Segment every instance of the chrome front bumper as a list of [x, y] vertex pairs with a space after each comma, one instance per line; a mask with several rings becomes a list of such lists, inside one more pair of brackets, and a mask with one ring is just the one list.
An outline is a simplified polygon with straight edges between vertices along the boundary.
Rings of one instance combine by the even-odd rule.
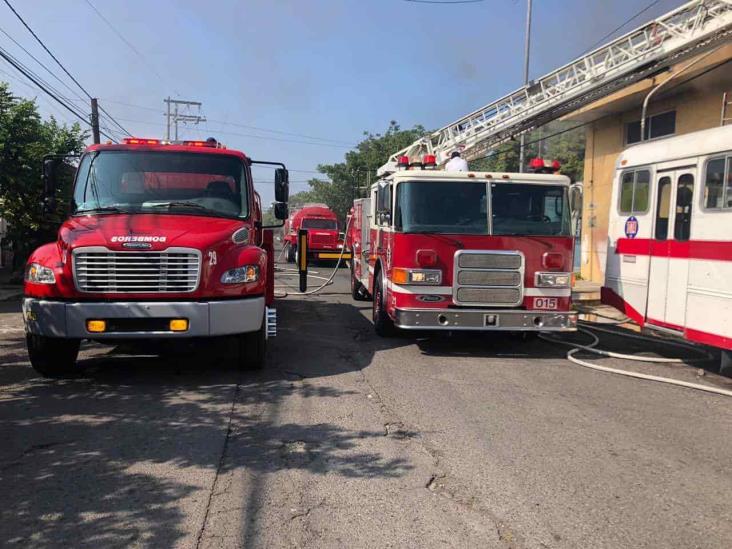
[[577, 312], [558, 312], [539, 310], [540, 311], [485, 309], [397, 309], [395, 323], [397, 327], [409, 330], [423, 329], [438, 330], [478, 330], [491, 331], [495, 330], [510, 331], [577, 331]]
[[[244, 299], [202, 302], [65, 302], [27, 298], [23, 302], [23, 313], [25, 328], [28, 333], [52, 337], [81, 339], [166, 338], [205, 337], [227, 335], [257, 331], [261, 328], [265, 313], [265, 301], [263, 296]], [[188, 330], [183, 332], [145, 330], [141, 331], [112, 331], [100, 333], [89, 333], [86, 328], [86, 321], [92, 319], [151, 319], [188, 318]], [[276, 315], [268, 314], [267, 336], [273, 335], [276, 330]]]

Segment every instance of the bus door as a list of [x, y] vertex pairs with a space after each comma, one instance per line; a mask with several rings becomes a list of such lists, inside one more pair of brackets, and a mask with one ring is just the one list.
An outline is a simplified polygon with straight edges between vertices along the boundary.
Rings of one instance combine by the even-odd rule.
[[684, 168], [657, 174], [654, 231], [649, 268], [648, 303], [646, 315], [647, 322], [672, 329], [683, 330], [685, 319], [689, 260], [683, 252], [685, 242], [689, 241], [694, 197], [695, 168]]

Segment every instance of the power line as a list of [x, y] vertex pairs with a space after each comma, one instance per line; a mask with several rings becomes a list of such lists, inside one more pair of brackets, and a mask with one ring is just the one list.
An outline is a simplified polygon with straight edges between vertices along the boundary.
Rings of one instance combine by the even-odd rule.
[[485, 0], [403, 0], [406, 2], [426, 4], [466, 4], [479, 3]]
[[[44, 92], [72, 114], [86, 124], [91, 125], [90, 121], [76, 111], [45, 86], [29, 71], [28, 71], [3, 49], [0, 47], [0, 56]], [[116, 139], [105, 133], [102, 134], [109, 139], [116, 140]]]
[[[257, 135], [234, 132], [218, 129], [214, 129], [207, 127], [202, 127], [196, 131], [200, 133], [208, 133], [229, 135], [239, 137], [243, 137], [267, 140], [300, 144], [322, 146], [343, 149], [351, 149], [354, 147], [349, 147], [326, 143], [308, 142], [306, 141], [294, 140]], [[166, 124], [154, 122], [124, 118], [119, 118], [120, 120], [133, 123], [142, 124], [158, 127], [166, 127]]]
[[[352, 143], [347, 141], [325, 138], [303, 134], [272, 129], [242, 124], [227, 121], [207, 119], [210, 122], [220, 124], [227, 126], [238, 127], [246, 129], [250, 129], [282, 135], [288, 135], [296, 137], [302, 137], [308, 139], [334, 143], [335, 144], [341, 144], [345, 146], [354, 147]], [[108, 103], [154, 112], [160, 112], [159, 108], [111, 100], [112, 99], [103, 99]]]
[[[93, 99], [91, 95], [66, 68], [54, 54], [50, 50], [33, 30], [11, 4], [9, 0], [3, 0], [8, 7], [35, 39], [71, 80], [79, 87], [90, 100]], [[100, 106], [100, 110], [106, 114], [122, 131], [129, 133], [126, 129], [119, 124], [104, 108]]]
[[[5, 31], [4, 29], [0, 28], [0, 31], [17, 46], [61, 84], [81, 101], [86, 101], [79, 94], [79, 93], [60, 78], [21, 44]], [[73, 100], [67, 97], [71, 102]]]
[[239, 127], [247, 129], [251, 129], [284, 135], [287, 135], [309, 139], [335, 143], [335, 144], [339, 144], [353, 146], [353, 144], [349, 142], [314, 136], [265, 128], [241, 124], [232, 122], [209, 119], [209, 122], [217, 123], [230, 126]]
[[[128, 40], [125, 37], [91, 2], [90, 0], [85, 0], [86, 3], [107, 26], [113, 31], [115, 35], [131, 49], [143, 62], [147, 68], [149, 70], [165, 85], [165, 81], [163, 78], [147, 60], [143, 54]], [[180, 95], [175, 89], [176, 95]]]
[[599, 45], [604, 43], [607, 38], [611, 36], [644, 13], [649, 10], [653, 7], [661, 2], [663, 0], [654, 0], [649, 4], [613, 30], [606, 34], [597, 41], [591, 46], [587, 49], [583, 51], [582, 55], [587, 53], [594, 49]]

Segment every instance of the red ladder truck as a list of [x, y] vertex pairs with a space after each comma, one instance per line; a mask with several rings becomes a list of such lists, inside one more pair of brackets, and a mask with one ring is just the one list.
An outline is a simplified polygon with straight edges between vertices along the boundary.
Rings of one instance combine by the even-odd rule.
[[458, 330], [571, 331], [576, 329], [577, 314], [571, 310], [571, 290], [573, 255], [573, 239], [569, 177], [549, 173], [449, 172], [435, 169], [435, 158], [429, 154], [421, 163], [404, 156], [399, 163], [400, 168], [377, 181], [371, 188], [369, 198], [355, 200], [348, 238], [354, 257], [351, 267], [351, 286], [354, 299], [373, 299], [373, 321], [378, 335], [389, 335], [397, 328], [412, 330]]

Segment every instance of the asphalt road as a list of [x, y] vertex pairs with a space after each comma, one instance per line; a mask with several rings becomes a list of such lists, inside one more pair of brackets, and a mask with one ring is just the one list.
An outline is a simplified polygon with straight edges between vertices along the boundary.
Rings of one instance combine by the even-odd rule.
[[[342, 270], [335, 285], [313, 298], [289, 297], [279, 302], [280, 331], [269, 349], [267, 369], [259, 373], [240, 372], [210, 359], [206, 350], [168, 359], [126, 356], [123, 349], [89, 346], [82, 351], [82, 373], [76, 378], [53, 382], [37, 377], [27, 364], [18, 302], [0, 304], [0, 545], [11, 547], [574, 547], [728, 547], [732, 546], [732, 399], [588, 370], [566, 362], [563, 349], [543, 341], [504, 335], [483, 335], [376, 338], [370, 323], [370, 303], [353, 303], [347, 291], [347, 271]], [[698, 366], [631, 366], [638, 369], [695, 381]], [[605, 343], [623, 351], [660, 349], [639, 348], [610, 336]], [[708, 373], [698, 381], [729, 387], [731, 382]]]

